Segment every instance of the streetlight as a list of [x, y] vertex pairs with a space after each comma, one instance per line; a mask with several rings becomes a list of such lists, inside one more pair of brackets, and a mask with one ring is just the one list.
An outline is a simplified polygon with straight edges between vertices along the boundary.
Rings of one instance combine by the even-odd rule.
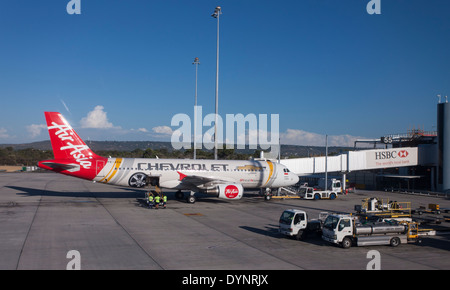
[[217, 44], [216, 65], [216, 80], [215, 101], [215, 126], [214, 143], [215, 141], [214, 150], [214, 157], [216, 161], [218, 158], [217, 149], [218, 145], [217, 140], [217, 133], [218, 111], [218, 97], [219, 75], [219, 16], [222, 14], [220, 6], [216, 6], [214, 13], [211, 16], [217, 19]]
[[199, 59], [197, 56], [194, 60], [195, 61], [191, 64], [194, 64], [196, 68], [196, 72], [195, 91], [195, 95], [194, 114], [194, 153], [193, 158], [196, 159], [196, 143], [197, 131], [196, 133], [197, 127], [197, 90], [198, 72], [198, 65], [200, 64]]

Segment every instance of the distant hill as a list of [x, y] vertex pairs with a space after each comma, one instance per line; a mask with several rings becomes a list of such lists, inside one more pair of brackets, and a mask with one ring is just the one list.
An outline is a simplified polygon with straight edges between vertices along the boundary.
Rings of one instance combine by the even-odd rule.
[[[137, 149], [144, 150], [149, 148], [153, 150], [160, 150], [164, 149], [170, 152], [174, 151], [171, 142], [147, 141], [88, 141], [87, 144], [94, 152], [99, 151], [125, 151], [130, 152]], [[325, 156], [325, 147], [315, 146], [285, 145], [281, 145], [281, 158], [290, 158], [314, 156]], [[11, 147], [15, 150], [33, 149], [40, 150], [51, 150], [51, 144], [49, 140], [48, 141], [44, 141], [22, 144], [0, 144], [0, 148], [4, 148]], [[329, 155], [334, 155], [354, 149], [350, 147], [328, 147]], [[252, 154], [256, 151], [252, 149], [236, 149], [235, 152], [243, 154]], [[213, 151], [211, 150], [203, 149], [206, 151]]]

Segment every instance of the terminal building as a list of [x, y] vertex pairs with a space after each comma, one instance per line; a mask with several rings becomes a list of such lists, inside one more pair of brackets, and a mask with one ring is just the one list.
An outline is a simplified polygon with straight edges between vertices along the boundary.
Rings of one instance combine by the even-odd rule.
[[361, 189], [376, 190], [391, 190], [429, 192], [450, 192], [450, 105], [447, 101], [437, 104], [437, 131], [425, 131], [421, 129], [412, 129], [403, 134], [391, 134], [375, 139], [361, 139], [355, 141], [354, 149], [337, 156], [287, 159], [279, 161], [292, 171], [299, 175], [301, 180], [313, 183], [327, 174], [327, 178], [337, 178], [342, 180], [344, 185]]

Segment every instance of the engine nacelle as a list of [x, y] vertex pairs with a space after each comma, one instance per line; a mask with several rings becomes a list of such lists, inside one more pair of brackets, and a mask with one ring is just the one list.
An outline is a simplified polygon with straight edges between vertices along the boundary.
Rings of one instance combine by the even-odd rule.
[[240, 184], [221, 184], [219, 185], [218, 186], [218, 197], [224, 199], [238, 200], [242, 198], [244, 190], [242, 185]]
[[215, 187], [215, 188], [207, 190], [206, 193], [211, 194], [216, 194], [218, 198], [230, 200], [238, 200], [242, 198], [244, 190], [242, 185], [240, 184], [220, 184]]

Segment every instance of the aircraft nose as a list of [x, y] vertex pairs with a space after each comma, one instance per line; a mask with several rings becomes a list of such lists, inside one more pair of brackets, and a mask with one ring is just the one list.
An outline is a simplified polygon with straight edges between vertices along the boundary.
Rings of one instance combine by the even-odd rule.
[[299, 182], [299, 176], [295, 174], [293, 174], [293, 181], [295, 181], [295, 184]]

